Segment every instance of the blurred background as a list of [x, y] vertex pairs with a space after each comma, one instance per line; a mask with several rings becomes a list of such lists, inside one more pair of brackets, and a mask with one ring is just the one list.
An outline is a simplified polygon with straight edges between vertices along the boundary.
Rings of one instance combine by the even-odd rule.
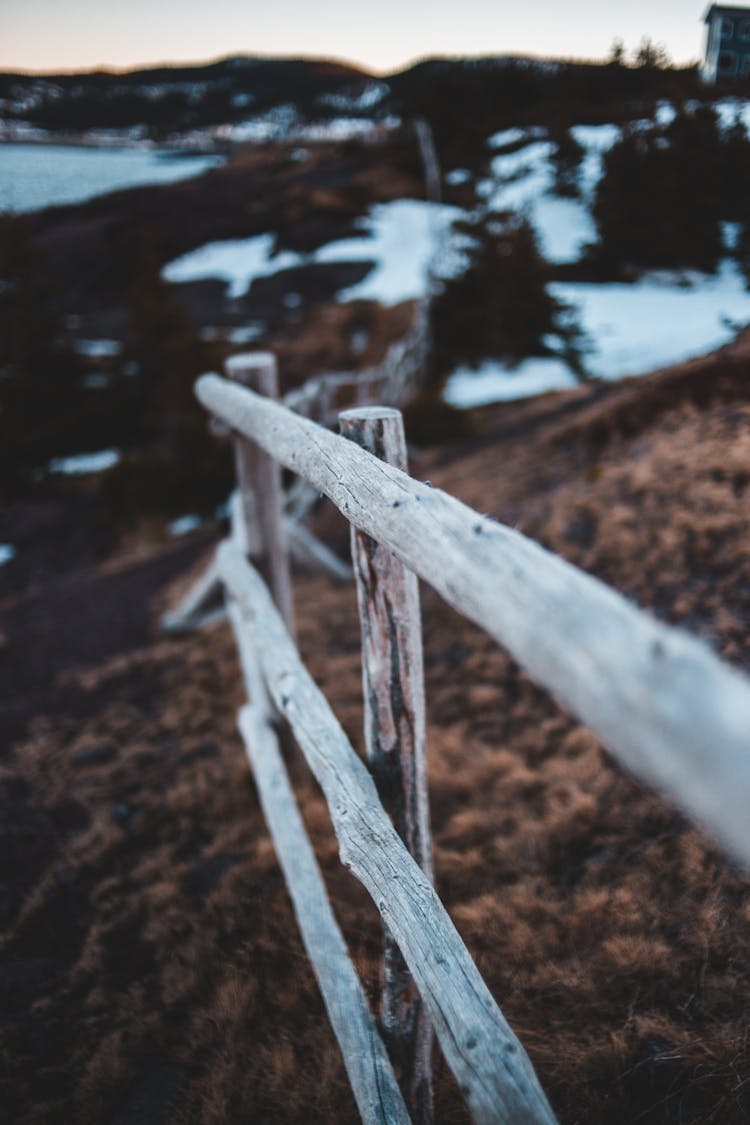
[[106, 12], [82, 0], [59, 7], [36, 1], [3, 10], [0, 88], [0, 460], [4, 507], [0, 583], [15, 591], [46, 572], [96, 558], [145, 535], [175, 537], [218, 517], [230, 483], [227, 452], [209, 433], [191, 390], [197, 375], [247, 347], [270, 348], [279, 358], [284, 392], [323, 372], [374, 368], [410, 327], [417, 302], [429, 302], [430, 339], [417, 400], [410, 408], [410, 435], [422, 443], [467, 433], [466, 407], [573, 386], [578, 381], [643, 373], [727, 342], [750, 313], [745, 281], [749, 259], [746, 22], [738, 17], [732, 48], [711, 63], [709, 26], [681, 5], [632, 5], [621, 14], [580, 2], [561, 16], [553, 4], [523, 15], [508, 6], [469, 2], [458, 20], [452, 5], [382, 4], [368, 13], [335, 3], [254, 10], [226, 2], [215, 5], [209, 21], [199, 5], [141, 4]]

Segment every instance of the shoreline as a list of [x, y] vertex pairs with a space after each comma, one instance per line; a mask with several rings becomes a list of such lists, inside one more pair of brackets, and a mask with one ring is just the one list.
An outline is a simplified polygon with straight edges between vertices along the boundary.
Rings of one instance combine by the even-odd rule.
[[168, 141], [159, 142], [146, 138], [119, 138], [113, 137], [104, 139], [84, 133], [72, 133], [23, 136], [10, 135], [0, 127], [0, 146], [13, 146], [24, 145], [89, 149], [99, 151], [142, 151], [182, 158], [214, 156], [228, 156], [225, 144], [208, 143], [199, 147], [186, 146], [183, 142], [178, 145]]

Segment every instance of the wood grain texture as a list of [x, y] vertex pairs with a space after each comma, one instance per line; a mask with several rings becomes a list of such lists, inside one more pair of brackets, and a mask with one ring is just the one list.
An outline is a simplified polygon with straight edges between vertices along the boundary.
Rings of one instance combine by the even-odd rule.
[[252, 703], [239, 711], [239, 725], [253, 772], [258, 794], [279, 862], [284, 874], [303, 942], [321, 991], [331, 1025], [338, 1042], [362, 1121], [374, 1125], [406, 1124], [410, 1120], [396, 1078], [328, 898], [326, 888], [304, 826], [272, 726], [263, 682], [237, 606], [230, 604], [229, 613], [240, 653], [245, 681]]
[[[255, 442], [241, 435], [235, 437], [235, 455], [238, 489], [243, 502], [244, 520], [250, 552], [258, 561], [259, 569], [268, 582], [275, 601], [290, 632], [294, 635], [294, 612], [288, 549], [284, 517], [284, 496], [279, 462]], [[268, 352], [235, 354], [226, 361], [225, 368], [231, 379], [271, 400], [277, 400], [279, 396], [278, 374], [275, 356]]]
[[226, 586], [239, 605], [273, 702], [290, 726], [326, 797], [340, 847], [341, 860], [365, 886], [397, 941], [424, 1000], [443, 1051], [476, 1121], [524, 1125], [554, 1122], [554, 1118], [528, 1058], [483, 981], [430, 882], [407, 851], [381, 805], [373, 781], [363, 762], [357, 757], [325, 699], [305, 669], [259, 575], [230, 541], [217, 550], [218, 567]]
[[504, 645], [533, 678], [591, 727], [628, 770], [666, 793], [707, 828], [744, 867], [750, 865], [750, 681], [685, 632], [664, 626], [637, 610], [620, 595], [517, 532], [480, 515], [451, 496], [413, 480], [341, 438], [210, 374], [197, 381], [197, 395], [206, 407], [251, 436], [331, 498], [351, 522], [387, 546], [452, 605]]
[[[425, 702], [421, 621], [418, 580], [390, 551], [352, 525], [351, 546], [361, 630], [365, 740], [368, 763], [384, 807], [406, 847], [428, 877], [434, 883], [426, 763]], [[384, 947], [381, 974], [381, 1023], [413, 1120], [428, 1125], [433, 1119], [431, 1056], [434, 1032], [391, 931], [384, 925]], [[388, 407], [365, 407], [340, 413], [339, 422], [342, 435], [387, 463], [406, 472], [407, 457], [401, 412]]]

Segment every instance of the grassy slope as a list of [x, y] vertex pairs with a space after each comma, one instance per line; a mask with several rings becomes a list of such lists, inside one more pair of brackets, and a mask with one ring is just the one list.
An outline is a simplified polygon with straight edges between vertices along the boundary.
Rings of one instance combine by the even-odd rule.
[[[241, 692], [232, 645], [225, 628], [179, 640], [159, 640], [66, 677], [26, 735], [2, 760], [4, 900], [2, 1056], [9, 1084], [1, 1100], [15, 1122], [354, 1121], [354, 1108], [263, 823], [233, 723]], [[560, 712], [491, 641], [424, 591], [432, 799], [438, 888], [488, 983], [527, 1046], [563, 1123], [739, 1122], [747, 1120], [750, 897], [744, 884], [700, 834], [612, 766], [592, 736]], [[687, 623], [740, 666], [750, 662], [746, 625], [750, 584], [747, 502], [749, 409], [744, 342], [712, 359], [622, 386], [485, 411], [475, 443], [418, 457], [413, 471], [531, 534], [613, 584], [668, 621]], [[358, 644], [353, 590], [301, 575], [296, 584], [301, 649], [357, 746], [361, 746]], [[379, 926], [370, 903], [339, 865], [322, 800], [299, 762], [293, 767], [303, 808], [346, 932], [369, 987], [376, 982]], [[437, 1120], [465, 1120], [452, 1080], [437, 1064]], [[332, 542], [344, 543], [347, 531], [337, 516], [319, 517]], [[102, 629], [113, 620], [101, 593]]]

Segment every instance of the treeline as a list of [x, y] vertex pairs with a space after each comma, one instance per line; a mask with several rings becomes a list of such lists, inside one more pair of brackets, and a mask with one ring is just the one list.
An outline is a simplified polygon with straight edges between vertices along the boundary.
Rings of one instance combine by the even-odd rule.
[[550, 292], [551, 269], [541, 254], [533, 227], [524, 217], [489, 214], [457, 225], [457, 231], [463, 236], [467, 268], [457, 276], [446, 279], [432, 304], [432, 379], [438, 386], [456, 366], [478, 367], [485, 359], [498, 359], [512, 367], [529, 357], [561, 357], [579, 377], [584, 377], [585, 339], [571, 309]]
[[321, 95], [341, 92], [362, 79], [361, 72], [344, 64], [302, 60], [237, 58], [199, 67], [160, 67], [120, 74], [98, 72], [70, 75], [30, 76], [0, 73], [0, 102], [5, 103], [1, 114], [47, 130], [77, 132], [92, 129], [118, 129], [141, 127], [156, 138], [174, 132], [240, 121], [277, 105], [292, 104], [301, 112], [326, 113], [318, 101]]
[[[750, 280], [750, 139], [740, 116], [726, 124], [711, 104], [692, 100], [673, 113], [662, 113], [659, 120], [632, 121], [622, 126], [622, 136], [604, 156], [602, 174], [591, 205], [598, 236], [575, 265], [558, 267], [544, 261], [532, 226], [522, 215], [488, 213], [456, 227], [463, 236], [467, 268], [461, 275], [445, 280], [433, 305], [433, 384], [436, 388], [458, 364], [476, 368], [486, 359], [499, 359], [511, 367], [528, 357], [560, 357], [578, 377], [585, 377], [586, 341], [572, 311], [552, 295], [549, 283], [559, 277], [605, 280], [635, 280], [644, 270], [663, 269], [715, 271], [722, 258], [736, 257]], [[550, 128], [555, 195], [571, 198], [581, 197], [584, 150], [568, 128]]]
[[[728, 127], [722, 128], [718, 114], [711, 105], [694, 103], [683, 106], [669, 123], [634, 124], [624, 127], [622, 139], [605, 154], [602, 175], [592, 207], [599, 240], [591, 252], [591, 260], [608, 274], [651, 268], [693, 268], [713, 272], [722, 256], [737, 254], [748, 272], [750, 260], [750, 139], [739, 115]], [[739, 237], [735, 245], [726, 245], [724, 223], [739, 224]]]
[[229, 486], [229, 457], [208, 431], [205, 415], [191, 391], [198, 375], [221, 364], [222, 357], [213, 345], [204, 342], [161, 275], [154, 235], [144, 228], [137, 237], [126, 302], [127, 324], [120, 358], [107, 363], [108, 373], [102, 374], [96, 362], [78, 353], [68, 341], [64, 319], [55, 309], [55, 295], [40, 268], [22, 216], [4, 225], [0, 245], [0, 494], [4, 500], [52, 487], [47, 468], [51, 459], [113, 447], [122, 452], [121, 462], [97, 483], [102, 515], [109, 522], [155, 513], [176, 515], [183, 512], [187, 496], [194, 510], [208, 512], [225, 496]]
[[484, 141], [491, 132], [513, 126], [543, 126], [556, 132], [573, 124], [623, 122], [649, 114], [660, 99], [676, 102], [705, 95], [695, 67], [677, 68], [662, 65], [662, 59], [647, 53], [643, 65], [629, 66], [620, 58], [604, 63], [588, 63], [502, 58], [463, 61], [428, 60], [388, 79], [394, 96], [396, 109], [405, 116], [423, 116], [429, 120], [445, 167], [455, 162], [471, 168], [484, 152]]
[[[88, 129], [144, 127], [154, 135], [237, 121], [282, 104], [293, 106], [303, 117], [329, 116], [337, 112], [324, 95], [360, 94], [372, 77], [346, 64], [290, 59], [262, 59], [239, 57], [200, 67], [162, 67], [120, 74], [98, 72], [70, 75], [33, 76], [0, 73], [0, 113], [48, 130], [83, 131]], [[428, 118], [441, 148], [460, 145], [462, 136], [472, 142], [508, 124], [565, 125], [576, 121], [627, 120], [635, 105], [646, 106], [660, 99], [678, 100], [700, 95], [696, 68], [670, 68], [658, 54], [646, 51], [638, 65], [626, 65], [618, 55], [604, 64], [504, 58], [469, 60], [428, 60], [384, 79], [391, 92], [372, 106], [361, 106], [356, 113], [377, 118], [387, 113]]]

